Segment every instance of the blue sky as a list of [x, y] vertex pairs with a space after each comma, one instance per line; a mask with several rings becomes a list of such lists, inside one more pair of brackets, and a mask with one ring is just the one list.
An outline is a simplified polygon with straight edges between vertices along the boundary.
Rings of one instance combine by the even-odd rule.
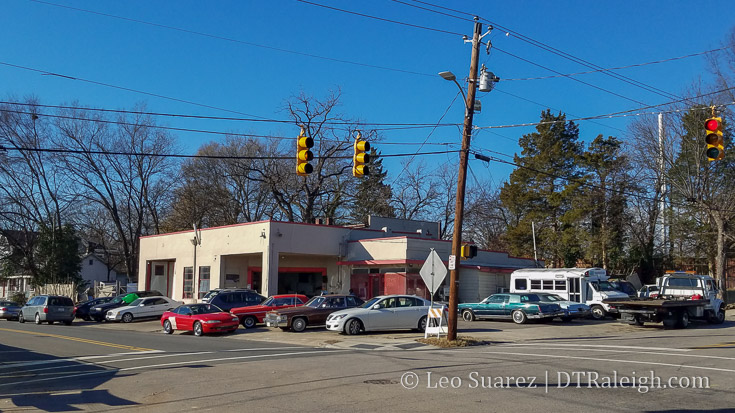
[[[287, 119], [281, 108], [286, 99], [301, 92], [320, 98], [340, 87], [342, 94], [340, 113], [368, 122], [437, 124], [457, 94], [457, 87], [436, 74], [451, 69], [461, 81], [469, 73], [470, 47], [456, 33], [472, 35], [471, 14], [605, 68], [644, 63], [720, 48], [735, 21], [731, 2], [719, 1], [427, 1], [462, 13], [432, 8], [455, 17], [423, 10], [428, 4], [412, 0], [337, 1], [313, 0], [320, 4], [423, 27], [417, 28], [350, 14], [294, 0], [272, 1], [142, 1], [4, 0], [0, 9], [0, 61], [212, 106], [233, 111], [227, 112], [40, 73], [0, 64], [0, 93], [5, 97], [35, 95], [45, 104], [79, 103], [93, 107], [127, 110], [144, 101], [149, 111], [217, 116], [252, 116]], [[479, 95], [483, 111], [475, 116], [475, 125], [482, 127], [536, 122], [544, 108], [565, 112], [571, 118], [599, 115], [667, 102], [672, 99], [598, 73], [575, 76], [612, 94], [564, 77], [539, 80], [511, 80], [554, 75], [551, 71], [498, 51], [504, 51], [566, 75], [590, 69], [533, 46], [497, 27], [489, 37], [497, 50], [481, 55], [481, 62], [502, 79], [493, 92]], [[621, 70], [616, 72], [679, 97], [693, 82], [711, 80], [704, 57], [700, 56]], [[384, 145], [376, 145], [384, 153], [414, 153], [422, 142], [460, 142], [460, 132], [455, 126], [436, 129], [383, 130]], [[163, 119], [158, 122], [168, 126], [296, 137], [296, 128], [273, 123]], [[473, 148], [491, 150], [511, 155], [518, 151], [517, 139], [533, 127], [482, 129], [473, 139]], [[582, 140], [589, 141], [599, 134], [624, 137], [630, 117], [579, 122]], [[507, 165], [471, 161], [471, 167], [478, 179], [500, 182], [512, 171]], [[202, 143], [222, 139], [217, 135], [178, 133], [181, 153], [194, 153]], [[461, 99], [456, 99], [441, 123], [462, 123], [464, 107]], [[457, 164], [457, 153], [419, 157], [430, 165]], [[397, 160], [384, 162], [392, 179], [402, 170]], [[432, 151], [443, 147], [426, 145], [420, 151]], [[412, 145], [387, 145], [401, 141]]]

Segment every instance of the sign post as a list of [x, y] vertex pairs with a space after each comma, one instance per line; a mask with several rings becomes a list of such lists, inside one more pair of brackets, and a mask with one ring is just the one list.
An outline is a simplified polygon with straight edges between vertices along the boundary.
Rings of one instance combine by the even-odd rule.
[[420, 271], [420, 274], [426, 285], [430, 290], [431, 298], [431, 304], [427, 316], [427, 320], [425, 334], [425, 339], [430, 334], [437, 334], [438, 338], [442, 334], [447, 334], [447, 328], [448, 324], [445, 315], [445, 307], [443, 306], [439, 309], [434, 308], [434, 303], [433, 299], [434, 295], [444, 279], [447, 273], [447, 269], [436, 251], [432, 248], [430, 253]]

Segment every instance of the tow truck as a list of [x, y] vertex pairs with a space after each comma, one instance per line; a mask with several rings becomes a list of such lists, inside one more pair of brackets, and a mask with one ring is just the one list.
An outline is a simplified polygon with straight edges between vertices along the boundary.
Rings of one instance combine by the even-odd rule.
[[646, 322], [663, 323], [664, 328], [686, 328], [692, 319], [705, 320], [714, 324], [722, 324], [725, 319], [725, 306], [723, 300], [718, 297], [719, 290], [713, 278], [707, 275], [700, 275], [684, 272], [675, 272], [664, 275], [659, 281], [659, 296], [647, 298], [632, 298], [628, 300], [617, 300], [613, 302], [621, 314], [620, 321], [633, 325], [641, 326]]

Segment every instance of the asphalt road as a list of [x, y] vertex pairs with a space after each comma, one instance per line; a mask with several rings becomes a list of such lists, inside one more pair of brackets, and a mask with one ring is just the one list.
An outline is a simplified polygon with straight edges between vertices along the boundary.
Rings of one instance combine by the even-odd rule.
[[372, 334], [353, 338], [315, 329], [303, 334], [257, 329], [219, 336], [197, 337], [187, 333], [161, 334], [155, 322], [108, 325], [80, 323], [71, 327], [0, 322], [0, 411], [128, 411], [175, 412], [194, 410], [223, 412], [260, 411], [338, 412], [413, 411], [730, 411], [735, 405], [735, 322], [730, 319], [721, 326], [699, 324], [685, 330], [664, 330], [654, 325], [639, 328], [613, 323], [583, 322], [517, 325], [505, 322], [460, 323], [460, 334], [492, 340], [493, 344], [461, 349], [426, 349], [400, 350], [371, 345], [378, 350], [355, 350], [356, 346], [396, 340], [403, 342], [419, 336], [415, 333]]

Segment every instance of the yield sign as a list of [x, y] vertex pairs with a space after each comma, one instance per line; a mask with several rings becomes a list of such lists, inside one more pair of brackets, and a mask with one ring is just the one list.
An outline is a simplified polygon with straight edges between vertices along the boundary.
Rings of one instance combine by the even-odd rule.
[[439, 256], [433, 248], [431, 251], [420, 271], [421, 276], [426, 285], [430, 290], [432, 295], [434, 294], [444, 279], [447, 273], [447, 269]]

